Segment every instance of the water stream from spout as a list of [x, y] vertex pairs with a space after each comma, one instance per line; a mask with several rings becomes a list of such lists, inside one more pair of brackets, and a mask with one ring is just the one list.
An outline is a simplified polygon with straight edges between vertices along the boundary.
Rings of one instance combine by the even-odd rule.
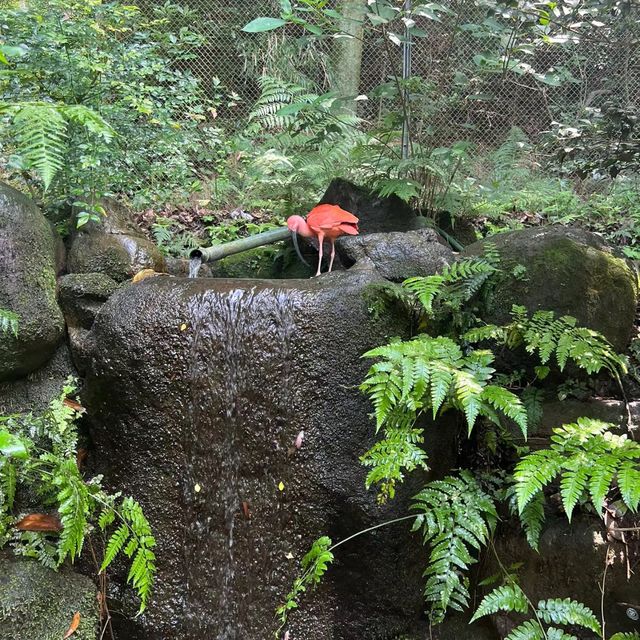
[[190, 259], [189, 270], [189, 278], [197, 278], [202, 264], [202, 256], [195, 256]]

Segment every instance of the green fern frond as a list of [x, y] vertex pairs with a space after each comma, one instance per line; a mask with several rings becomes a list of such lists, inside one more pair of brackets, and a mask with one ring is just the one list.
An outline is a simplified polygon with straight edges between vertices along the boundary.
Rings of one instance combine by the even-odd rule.
[[442, 480], [430, 482], [414, 497], [411, 508], [419, 512], [412, 530], [421, 532], [423, 544], [431, 546], [429, 564], [424, 574], [427, 579], [423, 595], [431, 608], [431, 617], [434, 622], [440, 622], [448, 609], [462, 611], [469, 603], [468, 581], [465, 574], [471, 564], [477, 562], [475, 554], [487, 541], [496, 524], [498, 516], [493, 501], [469, 472], [463, 470], [458, 477], [447, 477]]
[[66, 459], [61, 462], [54, 471], [52, 481], [54, 485], [58, 487], [57, 500], [62, 529], [58, 543], [59, 565], [63, 562], [68, 555], [72, 561], [81, 553], [87, 529], [87, 522], [89, 515], [89, 491], [80, 474], [75, 459]]
[[542, 628], [536, 621], [528, 620], [511, 631], [505, 640], [548, 640]]
[[404, 472], [420, 467], [426, 468], [426, 456], [419, 445], [422, 440], [422, 429], [415, 427], [416, 420], [423, 413], [429, 411], [435, 419], [439, 413], [449, 408], [454, 408], [464, 413], [470, 433], [480, 415], [498, 421], [501, 414], [513, 420], [527, 437], [527, 412], [519, 397], [504, 388], [489, 384], [495, 371], [491, 366], [493, 359], [491, 352], [484, 350], [470, 351], [466, 356], [451, 338], [422, 335], [412, 340], [394, 342], [367, 352], [363, 357], [380, 359], [370, 369], [361, 387], [373, 403], [377, 431], [384, 430], [384, 439], [362, 457], [363, 464], [372, 467], [367, 478], [367, 485], [380, 484], [382, 488], [381, 499], [392, 497], [396, 484], [404, 479]]
[[52, 104], [42, 103], [26, 103], [15, 108], [13, 118], [13, 131], [18, 152], [22, 157], [27, 167], [33, 169], [42, 179], [45, 189], [48, 189], [55, 176], [64, 167], [64, 158], [67, 148], [67, 122], [56, 106]]
[[9, 333], [18, 338], [19, 324], [20, 319], [18, 315], [8, 310], [0, 308], [0, 333]]
[[618, 379], [627, 372], [628, 365], [625, 356], [616, 353], [611, 345], [603, 335], [590, 329], [576, 326], [576, 319], [570, 316], [555, 317], [554, 311], [537, 311], [529, 319], [526, 308], [514, 305], [512, 309], [512, 322], [505, 327], [507, 338], [504, 343], [511, 347], [523, 342], [528, 353], [537, 354], [542, 364], [548, 363], [555, 352], [558, 367], [563, 371], [569, 359], [591, 375], [605, 370]]
[[592, 611], [582, 603], [568, 599], [551, 599], [540, 601], [537, 606], [537, 614], [540, 619], [549, 624], [577, 625], [587, 629], [599, 635], [602, 634], [600, 623]]
[[523, 613], [529, 613], [529, 604], [526, 596], [520, 587], [516, 584], [509, 584], [498, 587], [484, 597], [470, 622], [473, 622], [484, 616], [491, 615], [501, 611]]
[[622, 633], [617, 633], [612, 636], [609, 640], [640, 640], [640, 633], [636, 632], [620, 632]]
[[543, 489], [559, 477], [560, 483], [560, 494], [565, 512], [570, 520], [575, 508], [580, 501], [589, 498], [597, 512], [601, 511], [605, 498], [617, 481], [624, 502], [631, 511], [636, 511], [640, 502], [640, 445], [624, 436], [616, 435], [610, 431], [615, 426], [596, 420], [582, 417], [574, 423], [554, 429], [549, 449], [534, 452], [524, 456], [516, 466], [514, 477], [514, 485], [518, 511], [522, 515], [530, 502], [543, 496]]

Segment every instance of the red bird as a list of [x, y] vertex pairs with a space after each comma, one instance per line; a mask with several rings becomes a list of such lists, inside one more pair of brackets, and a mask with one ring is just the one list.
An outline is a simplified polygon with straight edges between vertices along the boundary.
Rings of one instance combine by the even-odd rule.
[[306, 222], [303, 217], [295, 215], [288, 218], [287, 225], [292, 233], [294, 242], [297, 250], [297, 242], [296, 233], [306, 238], [317, 238], [319, 245], [319, 258], [316, 276], [320, 275], [323, 255], [323, 243], [325, 239], [329, 240], [331, 247], [331, 258], [328, 272], [331, 272], [335, 256], [335, 240], [340, 236], [345, 234], [357, 236], [359, 219], [355, 216], [336, 205], [323, 204], [315, 207], [307, 216]]

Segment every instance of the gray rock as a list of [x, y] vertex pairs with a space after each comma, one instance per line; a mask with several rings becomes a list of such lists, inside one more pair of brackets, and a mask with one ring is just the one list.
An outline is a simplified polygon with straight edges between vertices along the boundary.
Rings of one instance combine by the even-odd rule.
[[69, 628], [76, 612], [80, 612], [80, 623], [72, 638], [76, 640], [96, 640], [99, 621], [96, 587], [91, 580], [66, 569], [56, 572], [45, 568], [33, 559], [19, 559], [2, 552], [0, 556], [0, 638], [15, 640], [61, 640]]
[[357, 216], [360, 220], [359, 228], [362, 234], [414, 230], [420, 228], [421, 224], [419, 219], [409, 205], [396, 196], [386, 197], [379, 196], [362, 187], [355, 185], [344, 179], [337, 178], [332, 181], [319, 203], [324, 204], [332, 204], [337, 205]]
[[42, 365], [52, 356], [64, 335], [64, 321], [56, 300], [56, 242], [49, 223], [31, 200], [8, 185], [0, 182], [0, 297], [0, 308], [14, 312], [19, 316], [19, 332], [17, 337], [9, 333], [0, 333], [0, 380], [15, 379], [30, 373]]
[[409, 277], [432, 275], [454, 260], [454, 254], [448, 247], [442, 244], [436, 232], [430, 229], [421, 229], [407, 232], [374, 233], [356, 236], [346, 236], [339, 238], [336, 244], [337, 251], [343, 264], [350, 265], [366, 259], [370, 260], [383, 278], [399, 283]]
[[502, 323], [509, 320], [509, 312], [513, 304], [523, 305], [532, 312], [541, 309], [554, 311], [558, 314], [575, 316], [580, 324], [603, 333], [618, 351], [624, 351], [631, 337], [637, 304], [637, 277], [626, 261], [616, 256], [613, 251], [599, 236], [583, 230], [561, 227], [524, 229], [500, 234], [473, 244], [466, 248], [461, 256], [482, 254], [487, 242], [495, 245], [507, 270], [519, 264], [527, 268], [524, 279], [509, 277], [496, 289], [491, 312], [484, 318], [491, 322]]
[[[357, 389], [369, 365], [360, 354], [407, 330], [404, 321], [372, 320], [362, 293], [381, 278], [372, 271], [355, 268], [309, 280], [269, 281], [153, 278], [115, 293], [102, 309], [91, 331], [96, 343], [83, 397], [92, 421], [91, 431], [107, 482], [140, 499], [156, 532], [159, 573], [155, 596], [143, 621], [146, 633], [138, 637], [201, 640], [220, 637], [269, 638], [274, 628], [274, 610], [289, 590], [300, 560], [313, 540], [326, 533], [336, 541], [371, 525], [405, 514], [409, 498], [426, 478], [413, 476], [390, 505], [378, 506], [373, 491], [364, 490], [365, 471], [358, 459], [377, 439], [369, 417], [370, 403]], [[337, 561], [318, 590], [307, 594], [301, 611], [292, 614], [290, 636], [307, 640], [342, 640], [388, 638], [407, 632], [421, 618], [424, 551], [406, 523], [399, 523], [343, 545], [337, 553]], [[428, 444], [434, 467], [446, 472], [455, 464], [455, 429], [442, 424], [429, 432]], [[293, 445], [302, 430], [305, 438], [299, 451]]]
[[67, 324], [71, 327], [80, 327], [86, 329], [90, 329], [100, 308], [119, 287], [118, 283], [107, 275], [102, 273], [74, 273], [61, 277], [58, 283], [58, 291], [59, 299]]
[[59, 279], [59, 299], [67, 323], [68, 337], [74, 364], [81, 374], [85, 374], [91, 343], [89, 332], [97, 315], [101, 308], [108, 299], [121, 285], [104, 273], [75, 273], [67, 275]]
[[69, 251], [67, 268], [70, 273], [104, 273], [117, 282], [121, 282], [130, 278], [143, 269], [151, 269], [162, 273], [165, 269], [165, 260], [159, 248], [144, 235], [134, 222], [127, 208], [113, 200], [101, 201], [107, 214], [101, 223], [91, 222], [75, 231]]
[[32, 412], [36, 414], [42, 413], [53, 399], [59, 396], [62, 390], [65, 380], [71, 376], [77, 376], [77, 372], [72, 362], [69, 347], [63, 343], [57, 350], [52, 358], [41, 368], [25, 377], [15, 381], [7, 381], [0, 384], [0, 415]]
[[[519, 530], [502, 530], [495, 540], [496, 551], [503, 565], [508, 567], [516, 563], [523, 563], [517, 572], [520, 578], [520, 584], [532, 602], [552, 598], [570, 598], [586, 604], [600, 617], [602, 595], [600, 590], [608, 545], [604, 528], [598, 520], [585, 518], [575, 519], [570, 525], [565, 518], [556, 516], [548, 519], [541, 536], [539, 554], [532, 550]], [[604, 611], [607, 623], [607, 633], [609, 637], [617, 632], [627, 632], [640, 631], [640, 625], [627, 617], [625, 603], [637, 603], [640, 590], [640, 577], [635, 573], [627, 581], [627, 565], [623, 558], [626, 553], [630, 553], [630, 566], [634, 566], [638, 559], [633, 543], [627, 549], [612, 544], [613, 558], [608, 570], [604, 598]], [[513, 616], [499, 616], [495, 620], [499, 629], [508, 632], [514, 627], [516, 620]], [[489, 561], [483, 575], [491, 575], [499, 570], [490, 554]]]

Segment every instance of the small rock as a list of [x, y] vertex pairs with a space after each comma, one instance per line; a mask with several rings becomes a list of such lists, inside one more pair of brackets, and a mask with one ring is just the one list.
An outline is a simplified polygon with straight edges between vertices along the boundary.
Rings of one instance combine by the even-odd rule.
[[142, 269], [152, 269], [158, 272], [165, 272], [165, 259], [159, 248], [144, 235], [134, 221], [132, 215], [127, 208], [113, 200], [106, 199], [101, 202], [107, 214], [100, 223], [90, 222], [75, 232], [71, 244], [68, 257], [68, 271], [72, 273], [88, 273], [97, 272], [106, 274], [118, 283], [131, 278]]
[[394, 282], [400, 282], [409, 277], [432, 275], [454, 260], [454, 254], [448, 247], [441, 243], [438, 235], [431, 228], [405, 232], [375, 233], [356, 236], [342, 236], [336, 243], [337, 251], [343, 264], [350, 265], [368, 258], [383, 277]]
[[61, 640], [69, 628], [76, 613], [80, 612], [80, 623], [72, 636], [73, 640], [96, 640], [99, 619], [95, 584], [88, 578], [66, 569], [56, 572], [42, 566], [36, 560], [15, 558], [3, 552], [0, 557], [0, 638], [16, 640]]

